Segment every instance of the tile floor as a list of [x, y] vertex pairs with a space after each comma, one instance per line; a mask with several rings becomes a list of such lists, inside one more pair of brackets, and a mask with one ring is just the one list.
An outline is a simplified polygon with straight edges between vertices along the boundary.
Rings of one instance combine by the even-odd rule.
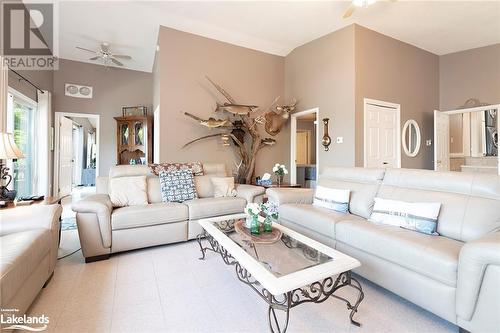
[[[168, 245], [113, 255], [109, 260], [85, 264], [80, 252], [59, 261], [53, 279], [35, 301], [29, 312], [33, 314], [44, 314], [50, 317], [49, 332], [267, 332], [267, 308], [262, 300], [247, 286], [240, 283], [235, 277], [234, 268], [224, 265], [218, 255], [209, 252], [206, 261], [198, 260], [199, 250], [197, 242], [190, 242]], [[402, 299], [362, 279], [361, 280], [365, 293], [365, 299], [358, 310], [357, 319], [363, 323], [361, 329], [350, 325], [345, 304], [332, 298], [321, 304], [303, 304], [291, 310], [289, 332], [458, 332], [457, 327]]]

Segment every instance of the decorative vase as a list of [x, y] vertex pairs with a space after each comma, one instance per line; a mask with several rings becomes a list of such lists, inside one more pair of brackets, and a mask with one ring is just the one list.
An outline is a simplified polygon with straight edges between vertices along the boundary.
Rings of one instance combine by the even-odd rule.
[[255, 235], [259, 235], [260, 234], [260, 230], [259, 226], [258, 217], [257, 215], [253, 215], [252, 218], [251, 226], [250, 230], [251, 234]]
[[264, 224], [264, 232], [267, 233], [272, 232], [272, 218], [271, 216], [267, 216], [265, 219]]
[[277, 182], [279, 188], [283, 183], [284, 177], [284, 176], [285, 175], [277, 175]]
[[251, 218], [250, 216], [246, 218], [245, 223], [245, 227], [250, 230], [251, 229], [252, 221], [252, 216]]

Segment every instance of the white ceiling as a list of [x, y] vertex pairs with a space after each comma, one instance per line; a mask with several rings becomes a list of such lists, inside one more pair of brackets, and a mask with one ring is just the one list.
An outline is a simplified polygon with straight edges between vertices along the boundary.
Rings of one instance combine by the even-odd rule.
[[126, 68], [151, 72], [154, 59], [158, 30], [161, 25], [266, 52], [284, 56], [298, 46], [353, 23], [359, 24], [434, 53], [440, 55], [493, 44], [500, 43], [500, 1], [402, 1], [394, 2], [380, 1], [367, 8], [358, 9], [350, 19], [341, 19], [342, 14], [349, 5], [348, 1], [278, 1], [274, 2], [264, 1], [245, 2], [237, 1], [216, 2], [210, 1], [195, 2], [189, 1], [71, 1], [59, 0], [59, 54], [61, 58], [87, 62], [91, 55], [75, 48], [77, 46], [94, 49], [103, 41], [110, 42], [112, 52], [131, 55], [133, 59], [123, 61]]

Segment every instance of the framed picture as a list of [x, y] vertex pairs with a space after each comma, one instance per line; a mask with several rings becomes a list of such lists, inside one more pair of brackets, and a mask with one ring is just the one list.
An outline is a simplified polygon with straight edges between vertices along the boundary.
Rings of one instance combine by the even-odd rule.
[[143, 106], [134, 106], [130, 107], [122, 107], [122, 115], [125, 116], [146, 116], [147, 114], [147, 107]]

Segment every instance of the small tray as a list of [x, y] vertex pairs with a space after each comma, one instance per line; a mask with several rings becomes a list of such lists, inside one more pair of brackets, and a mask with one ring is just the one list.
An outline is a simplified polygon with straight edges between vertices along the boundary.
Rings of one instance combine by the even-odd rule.
[[234, 225], [236, 232], [248, 239], [257, 244], [271, 244], [276, 242], [281, 239], [282, 233], [279, 229], [273, 228], [272, 232], [263, 232], [263, 227], [260, 234], [261, 235], [255, 235], [251, 234], [250, 230], [245, 227], [245, 220], [238, 220]]

